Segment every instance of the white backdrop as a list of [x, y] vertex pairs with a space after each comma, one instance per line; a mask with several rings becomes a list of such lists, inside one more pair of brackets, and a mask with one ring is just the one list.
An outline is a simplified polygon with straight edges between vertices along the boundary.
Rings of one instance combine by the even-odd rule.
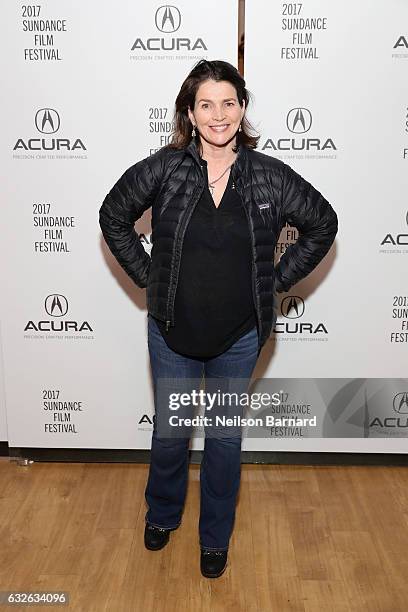
[[[339, 230], [334, 244], [323, 262], [288, 294], [282, 295], [276, 334], [271, 337], [257, 367], [257, 374], [268, 377], [397, 379], [407, 377], [408, 289], [407, 285], [408, 235], [407, 221], [408, 155], [407, 111], [408, 103], [408, 47], [399, 58], [394, 47], [402, 33], [400, 25], [408, 20], [408, 5], [401, 0], [330, 3], [319, 0], [291, 3], [249, 0], [246, 5], [245, 46], [245, 79], [256, 100], [250, 115], [261, 136], [259, 150], [285, 161], [323, 193], [339, 214]], [[303, 440], [274, 440], [273, 449], [339, 451], [406, 452], [406, 441], [402, 439], [335, 439]], [[391, 400], [397, 391], [408, 392], [405, 380], [390, 385], [390, 400], [383, 408], [384, 415], [396, 416]], [[295, 299], [300, 316], [294, 320], [285, 316], [290, 299]], [[281, 236], [282, 244], [293, 239], [293, 228], [285, 228]], [[344, 400], [344, 416], [337, 424], [340, 432], [349, 409]], [[368, 14], [370, 18], [370, 36], [365, 37]], [[391, 435], [406, 435], [401, 427]]]
[[[111, 256], [101, 236], [97, 213], [106, 194], [125, 169], [167, 142], [175, 96], [192, 66], [202, 57], [219, 57], [236, 64], [238, 3], [209, 0], [192, 3], [185, 0], [168, 9], [157, 2], [121, 2], [120, 9], [111, 2], [90, 2], [79, 5], [67, 1], [39, 3], [40, 15], [23, 15], [21, 6], [8, 3], [3, 31], [4, 56], [8, 58], [2, 117], [2, 166], [4, 173], [1, 198], [4, 228], [1, 250], [3, 285], [7, 287], [1, 307], [9, 443], [13, 446], [99, 448], [150, 448], [153, 402], [147, 350], [145, 292], [135, 287]], [[35, 33], [23, 31], [24, 21], [41, 27], [41, 21], [64, 20], [53, 39], [35, 39]], [[138, 231], [147, 235], [146, 245], [149, 250], [150, 213], [137, 223]], [[69, 227], [37, 227], [43, 221], [63, 217]], [[48, 410], [51, 401], [73, 402], [63, 410]], [[75, 323], [62, 332], [42, 331], [69, 321]], [[40, 48], [52, 54], [50, 59], [30, 59]], [[48, 253], [39, 249], [56, 249]]]
[[[64, 0], [57, 4], [47, 1], [33, 7], [7, 6], [2, 33], [5, 83], [3, 99], [1, 204], [5, 229], [0, 248], [4, 294], [1, 306], [2, 344], [9, 445], [14, 446], [93, 448], [150, 448], [153, 407], [146, 338], [145, 291], [134, 286], [109, 253], [98, 228], [98, 210], [107, 192], [127, 167], [164, 145], [169, 134], [174, 101], [182, 81], [198, 58], [223, 59], [236, 65], [238, 2], [178, 2], [176, 6], [122, 1], [120, 11], [110, 2], [86, 3], [80, 7]], [[300, 321], [279, 317], [276, 340], [272, 337], [261, 354], [255, 376], [275, 378], [304, 378], [400, 378], [406, 376], [406, 342], [395, 342], [391, 333], [401, 331], [406, 315], [393, 318], [394, 295], [403, 311], [408, 294], [405, 280], [408, 245], [380, 244], [408, 232], [406, 220], [407, 158], [407, 59], [402, 42], [394, 49], [408, 10], [402, 1], [370, 3], [326, 7], [322, 0], [302, 4], [302, 16], [325, 17], [327, 29], [312, 31], [312, 39], [301, 45], [292, 31], [282, 30], [282, 3], [246, 0], [245, 79], [256, 100], [250, 115], [262, 134], [259, 150], [284, 159], [323, 192], [339, 214], [339, 233], [333, 249], [319, 268], [290, 294], [304, 311]], [[405, 439], [306, 438], [286, 436], [245, 440], [244, 449], [406, 452]], [[136, 226], [150, 251], [150, 213], [146, 213]], [[309, 47], [318, 58], [288, 59], [292, 47]], [[364, 36], [366, 14], [373, 16], [369, 43]], [[281, 238], [286, 243], [297, 236], [289, 227]], [[202, 448], [202, 439], [196, 439], [193, 448]], [[310, 139], [307, 150], [302, 147], [303, 138]], [[394, 395], [400, 387], [391, 384]]]

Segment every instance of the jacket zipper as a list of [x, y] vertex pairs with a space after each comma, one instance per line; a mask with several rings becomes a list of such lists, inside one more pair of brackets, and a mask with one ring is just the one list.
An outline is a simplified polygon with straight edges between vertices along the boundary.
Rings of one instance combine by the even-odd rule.
[[248, 223], [251, 240], [253, 258], [252, 259], [252, 282], [253, 298], [256, 314], [258, 324], [259, 336], [259, 342], [260, 340], [260, 335], [261, 331], [260, 318], [259, 314], [260, 312], [260, 308], [259, 297], [256, 291], [255, 280], [255, 268], [256, 250], [255, 248], [253, 234], [250, 222], [250, 218], [245, 204], [243, 201], [243, 206], [246, 214]]
[[[170, 325], [175, 326], [174, 315], [170, 319], [170, 300], [172, 281], [174, 277], [174, 265], [177, 247], [177, 243], [180, 234], [180, 240], [177, 267], [177, 277], [175, 289], [172, 298], [172, 310], [174, 307], [174, 300], [177, 284], [182, 246], [186, 229], [189, 221], [198, 202], [204, 189], [204, 184], [200, 185], [197, 185], [194, 189], [192, 197], [193, 203], [186, 212], [182, 220], [182, 224], [178, 229], [177, 235], [175, 239], [175, 245], [171, 265], [172, 276], [171, 276], [169, 284], [169, 289], [167, 305], [167, 309], [166, 332], [168, 332]], [[198, 197], [194, 200], [196, 193], [200, 189]]]

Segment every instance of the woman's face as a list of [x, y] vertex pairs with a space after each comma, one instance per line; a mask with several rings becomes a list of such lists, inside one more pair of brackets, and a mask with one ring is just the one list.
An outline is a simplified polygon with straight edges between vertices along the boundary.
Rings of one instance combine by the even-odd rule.
[[222, 146], [226, 144], [235, 136], [245, 112], [245, 105], [244, 101], [242, 108], [239, 104], [235, 87], [229, 81], [215, 81], [211, 79], [202, 83], [199, 87], [196, 94], [194, 110], [188, 109], [190, 121], [195, 125], [201, 137], [214, 146]]

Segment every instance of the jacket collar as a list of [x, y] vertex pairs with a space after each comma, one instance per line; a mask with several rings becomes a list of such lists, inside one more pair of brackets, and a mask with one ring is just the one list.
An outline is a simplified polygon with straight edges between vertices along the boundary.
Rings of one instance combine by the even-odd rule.
[[[246, 165], [247, 157], [247, 148], [244, 144], [239, 144], [238, 148], [237, 155], [235, 162], [235, 168], [238, 174], [242, 174]], [[200, 156], [198, 148], [195, 141], [192, 139], [185, 149], [186, 153], [191, 155], [196, 161], [200, 166]]]

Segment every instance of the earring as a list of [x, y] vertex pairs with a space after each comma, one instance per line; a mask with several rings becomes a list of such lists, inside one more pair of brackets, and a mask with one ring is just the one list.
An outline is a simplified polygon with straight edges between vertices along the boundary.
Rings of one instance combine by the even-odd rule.
[[242, 130], [241, 123], [239, 126], [239, 130], [237, 131], [241, 132]]
[[196, 136], [195, 125], [193, 125], [192, 134], [191, 133], [192, 137], [193, 138]]

